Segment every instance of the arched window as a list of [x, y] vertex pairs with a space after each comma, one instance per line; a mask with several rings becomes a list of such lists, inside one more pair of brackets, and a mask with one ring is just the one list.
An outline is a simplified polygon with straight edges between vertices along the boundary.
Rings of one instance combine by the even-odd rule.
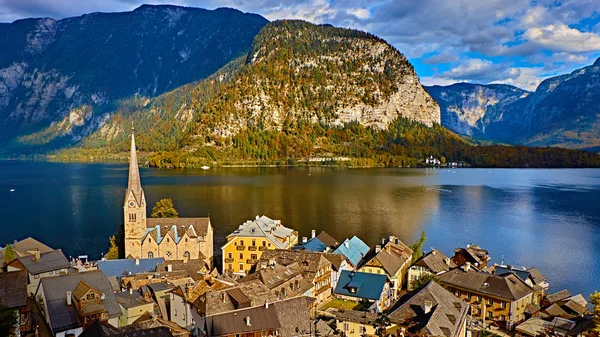
[[184, 253], [184, 257], [189, 258], [190, 258], [190, 252], [189, 251], [185, 251]]
[[153, 252], [148, 252], [148, 258], [153, 258], [154, 256]]

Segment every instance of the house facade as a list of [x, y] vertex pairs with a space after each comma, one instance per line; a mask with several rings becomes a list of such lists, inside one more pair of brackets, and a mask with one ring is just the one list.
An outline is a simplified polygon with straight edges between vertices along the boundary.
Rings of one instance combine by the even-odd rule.
[[391, 288], [386, 275], [358, 272], [344, 270], [341, 273], [340, 278], [334, 292], [335, 296], [341, 299], [358, 302], [366, 302], [371, 303], [370, 311], [379, 313], [390, 307], [393, 296]]
[[213, 229], [210, 218], [146, 218], [147, 206], [144, 192], [141, 183], [137, 158], [134, 135], [132, 131], [131, 140], [131, 147], [128, 185], [123, 206], [124, 216], [125, 258], [156, 258], [161, 257], [167, 260], [204, 259], [212, 269], [213, 261]]
[[382, 239], [382, 245], [377, 245], [372, 249], [369, 252], [358, 265], [358, 271], [369, 273], [386, 275], [391, 280], [392, 296], [394, 300], [398, 292], [406, 283], [407, 272], [412, 260], [413, 251], [395, 236], [391, 236], [387, 239]]
[[413, 290], [412, 283], [420, 278], [433, 275], [439, 275], [450, 270], [451, 269], [457, 267], [452, 260], [440, 251], [434, 249], [420, 258], [408, 269], [407, 286], [407, 290]]
[[247, 274], [251, 269], [261, 258], [264, 251], [278, 249], [290, 249], [298, 243], [298, 233], [294, 230], [286, 227], [282, 225], [280, 220], [273, 220], [263, 215], [264, 216], [256, 216], [255, 220], [247, 221], [227, 237], [227, 243], [222, 246], [223, 271], [243, 275]]
[[7, 271], [25, 270], [28, 272], [27, 283], [27, 292], [30, 296], [35, 293], [39, 285], [41, 279], [48, 277], [67, 274], [71, 265], [60, 249], [58, 250], [53, 250], [42, 253], [38, 250], [34, 251], [33, 254], [18, 257], [7, 265]]

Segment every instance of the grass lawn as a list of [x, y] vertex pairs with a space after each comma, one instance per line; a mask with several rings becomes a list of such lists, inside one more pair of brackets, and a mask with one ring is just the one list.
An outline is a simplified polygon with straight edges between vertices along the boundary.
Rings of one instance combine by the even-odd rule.
[[324, 311], [330, 308], [343, 309], [348, 310], [357, 309], [361, 307], [361, 304], [355, 302], [338, 299], [332, 299], [332, 300], [323, 304], [319, 309]]

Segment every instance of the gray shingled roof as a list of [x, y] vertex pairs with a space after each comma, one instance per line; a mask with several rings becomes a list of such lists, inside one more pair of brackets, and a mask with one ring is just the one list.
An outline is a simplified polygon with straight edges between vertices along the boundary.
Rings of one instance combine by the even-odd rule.
[[[249, 237], [266, 238], [277, 248], [286, 249], [291, 242], [298, 240], [294, 230], [286, 227], [282, 225], [280, 220], [274, 220], [264, 216], [257, 216], [255, 220], [250, 220], [245, 222], [241, 225], [232, 233], [227, 237], [233, 237], [240, 236]], [[286, 241], [281, 243], [280, 239], [284, 239]], [[289, 237], [289, 241], [285, 239]]]
[[103, 293], [105, 297], [103, 301], [104, 306], [108, 309], [108, 314], [110, 318], [121, 316], [121, 310], [112, 289], [110, 282], [104, 274], [98, 270], [52, 277], [41, 278], [41, 282], [38, 291], [43, 291], [46, 302], [46, 306], [51, 326], [54, 332], [58, 332], [73, 328], [79, 327], [80, 325], [77, 318], [77, 314], [74, 305], [68, 306], [66, 300], [66, 295], [67, 291], [73, 292], [82, 279]]
[[177, 244], [186, 232], [190, 238], [196, 238], [199, 236], [206, 236], [210, 225], [210, 217], [200, 217], [198, 218], [147, 218], [147, 224], [146, 225], [148, 233], [152, 233], [153, 237], [159, 244], [168, 233]]
[[27, 304], [27, 271], [15, 271], [13, 272], [0, 272], [0, 305], [9, 308], [16, 308], [24, 306]]
[[[430, 281], [426, 286], [416, 292], [408, 295], [406, 299], [401, 299], [395, 307], [391, 309], [389, 317], [391, 322], [401, 325], [405, 325], [409, 321], [412, 323], [409, 331], [413, 332], [422, 331], [426, 332], [427, 336], [433, 336], [450, 337], [459, 336], [462, 324], [466, 318], [468, 309], [468, 305], [452, 294], [434, 281]], [[430, 307], [430, 311], [426, 314], [425, 309], [426, 304]]]
[[439, 280], [444, 284], [461, 288], [475, 292], [494, 296], [512, 301], [520, 299], [534, 291], [518, 277], [512, 273], [501, 276], [491, 275], [478, 272], [466, 272], [460, 269], [454, 269], [438, 276]]
[[32, 255], [29, 251], [33, 251], [37, 249], [42, 253], [48, 252], [53, 250], [53, 249], [44, 244], [37, 240], [31, 237], [28, 237], [24, 239], [13, 243], [13, 248], [17, 254], [19, 256]]
[[444, 272], [456, 267], [455, 263], [449, 258], [444, 254], [438, 250], [435, 249], [423, 256], [414, 263], [414, 265], [425, 267], [429, 269], [436, 274], [442, 272]]
[[40, 259], [37, 261], [34, 260], [34, 256], [31, 255], [18, 258], [19, 262], [27, 269], [30, 274], [35, 275], [40, 274], [46, 272], [69, 268], [71, 265], [63, 253], [59, 248], [58, 250], [51, 251], [44, 253], [40, 253]]

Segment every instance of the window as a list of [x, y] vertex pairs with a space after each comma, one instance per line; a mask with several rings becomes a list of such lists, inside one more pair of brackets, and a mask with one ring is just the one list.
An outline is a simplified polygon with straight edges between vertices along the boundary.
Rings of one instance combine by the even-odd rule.
[[258, 259], [257, 254], [251, 254], [251, 259], [253, 260], [257, 260]]
[[503, 309], [506, 309], [506, 302], [501, 301], [500, 303], [500, 307]]
[[49, 275], [53, 275], [54, 272], [53, 271], [49, 271]]
[[457, 290], [457, 296], [459, 296], [459, 298], [462, 294], [461, 290]]
[[148, 258], [154, 258], [154, 256], [153, 252], [148, 252]]
[[189, 258], [190, 258], [190, 252], [189, 251], [185, 251], [184, 253], [184, 257]]
[[166, 241], [167, 243], [170, 242], [169, 238], [166, 238]]
[[361, 335], [365, 335], [366, 334], [366, 330], [367, 330], [365, 326], [361, 326], [360, 329], [360, 331]]
[[174, 312], [174, 316], [177, 316], [177, 309], [175, 309]]
[[239, 265], [239, 271], [243, 272], [244, 270], [244, 265], [245, 264], [241, 263]]
[[243, 246], [244, 246], [244, 241], [242, 240], [240, 240], [240, 245]]
[[188, 238], [186, 236], [185, 240], [186, 244], [188, 242]]
[[148, 242], [151, 243], [152, 241], [152, 240], [149, 236], [148, 238]]
[[489, 311], [488, 310], [488, 314], [487, 312], [489, 318], [493, 318], [493, 312]]
[[136, 214], [134, 213], [129, 213], [129, 221], [131, 222], [135, 222], [136, 220]]
[[265, 247], [266, 247], [266, 241], [263, 240], [262, 242], [262, 246]]
[[39, 279], [39, 275], [34, 275], [34, 279]]
[[349, 329], [349, 324], [347, 323], [343, 323], [343, 327], [344, 331], [348, 331]]
[[469, 293], [467, 295], [468, 300], [471, 300], [472, 299], [472, 295], [473, 294]]
[[232, 264], [229, 264], [228, 267], [228, 269], [233, 270], [233, 268]]
[[252, 246], [256, 246], [256, 240], [252, 240]]
[[86, 297], [87, 300], [90, 301], [95, 299], [95, 294], [93, 293], [88, 293]]
[[167, 257], [171, 257], [172, 255], [171, 251], [167, 251], [166, 254]]
[[228, 254], [228, 258], [232, 259], [232, 254], [230, 251]]
[[488, 298], [488, 305], [493, 305], [494, 304], [494, 300], [492, 298]]
[[243, 258], [243, 253], [240, 253], [239, 255], [239, 259], [243, 260], [244, 256]]

